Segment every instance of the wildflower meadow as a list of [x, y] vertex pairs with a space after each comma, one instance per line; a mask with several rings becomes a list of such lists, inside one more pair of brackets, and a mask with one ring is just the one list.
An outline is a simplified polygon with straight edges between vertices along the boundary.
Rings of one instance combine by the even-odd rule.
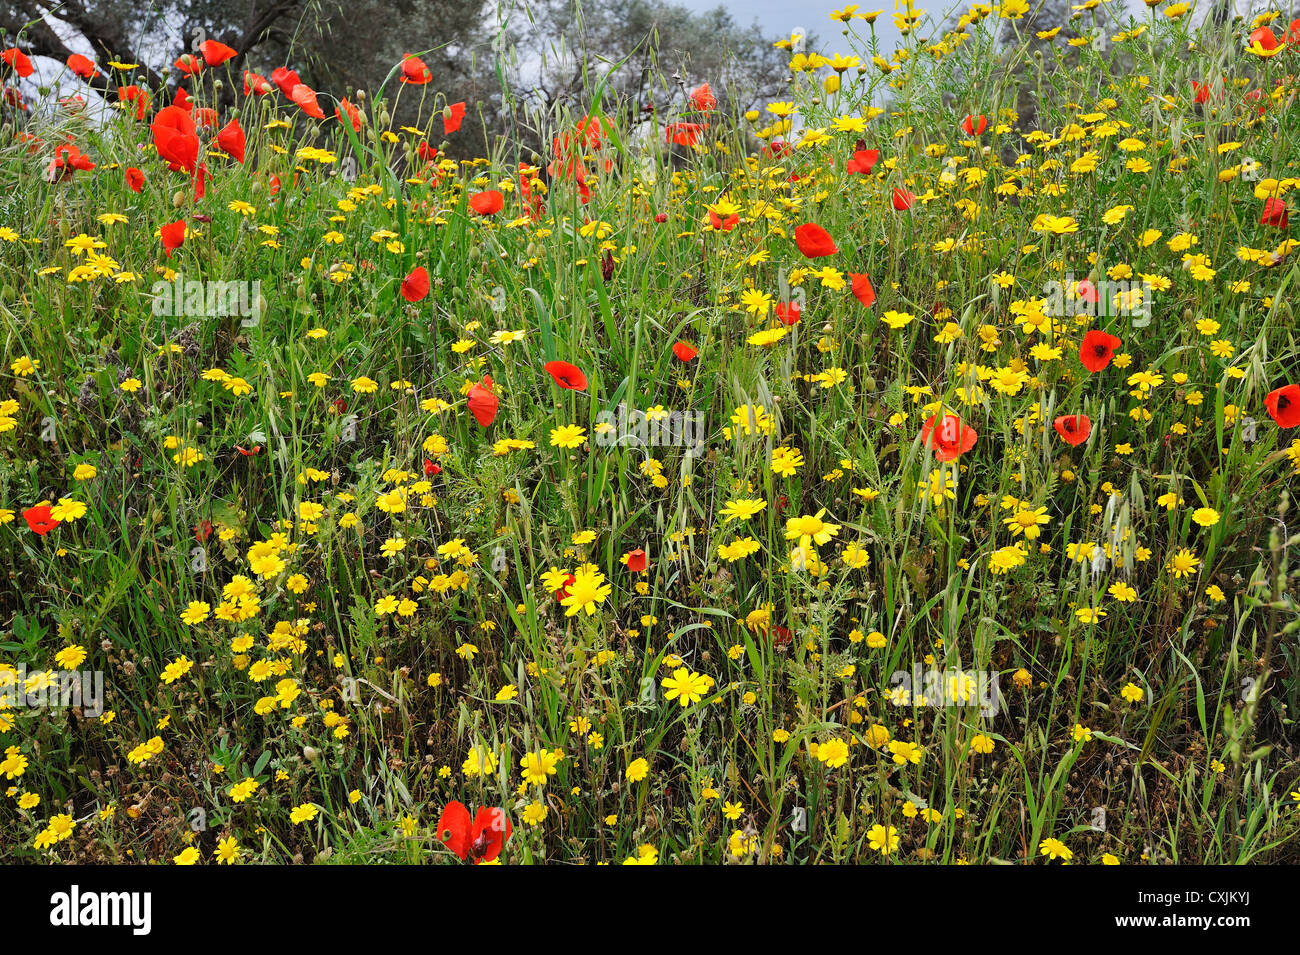
[[[663, 100], [630, 103], [605, 78], [615, 63], [583, 63], [581, 94], [517, 118], [533, 135], [467, 136], [481, 104], [444, 95], [415, 35], [377, 88], [314, 88], [303, 61], [266, 64], [214, 36], [176, 49], [162, 71], [108, 56], [75, 54], [52, 68], [103, 91], [103, 108], [23, 91], [35, 57], [23, 32], [3, 37], [0, 151], [0, 862], [23, 863], [761, 864], [1204, 865], [1300, 862], [1300, 608], [1300, 354], [1296, 310], [1300, 244], [1287, 218], [1300, 177], [1300, 20], [1278, 8], [1222, 17], [1188, 3], [1083, 1], [1046, 24], [1027, 0], [925, 11], [904, 0], [892, 11], [848, 6], [772, 47], [788, 63], [779, 97], [740, 103], [717, 78], [662, 69]], [[504, 83], [490, 94], [507, 109], [522, 93]]]

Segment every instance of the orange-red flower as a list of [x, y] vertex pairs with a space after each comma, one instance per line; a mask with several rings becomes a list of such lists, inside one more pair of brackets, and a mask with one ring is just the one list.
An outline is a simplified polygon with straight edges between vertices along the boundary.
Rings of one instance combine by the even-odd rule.
[[1269, 393], [1265, 398], [1265, 405], [1269, 414], [1278, 426], [1284, 428], [1292, 428], [1300, 425], [1300, 385], [1294, 384], [1288, 384]]
[[1081, 361], [1088, 370], [1093, 373], [1099, 372], [1108, 366], [1114, 356], [1115, 351], [1122, 343], [1118, 337], [1099, 330], [1091, 330], [1085, 334], [1080, 346], [1079, 356]]
[[1080, 445], [1088, 439], [1092, 429], [1092, 423], [1089, 417], [1085, 415], [1079, 414], [1077, 415], [1066, 415], [1055, 418], [1053, 425], [1055, 430], [1066, 443], [1072, 446]]
[[285, 67], [279, 67], [272, 71], [271, 80], [284, 95], [291, 98], [293, 88], [302, 82], [297, 72]]
[[252, 71], [245, 70], [243, 75], [244, 79], [244, 95], [265, 95], [270, 93], [274, 87], [266, 78]]
[[445, 807], [438, 821], [436, 830], [437, 838], [463, 861], [468, 859], [475, 864], [496, 861], [512, 833], [512, 827], [503, 809], [483, 807], [479, 809], [472, 820], [468, 809], [463, 803], [453, 801]]
[[1260, 224], [1280, 228], [1286, 228], [1288, 224], [1288, 217], [1286, 204], [1284, 200], [1278, 197], [1266, 198]]
[[432, 77], [431, 72], [419, 57], [412, 54], [405, 54], [401, 63], [401, 73], [400, 82], [404, 84], [425, 85], [431, 82]]
[[200, 51], [208, 67], [217, 66], [237, 56], [237, 51], [225, 44], [215, 40], [207, 39], [200, 44]]
[[932, 415], [924, 424], [922, 430], [922, 441], [924, 445], [934, 450], [936, 459], [941, 462], [954, 461], [960, 454], [970, 451], [977, 442], [978, 433], [954, 414], [944, 414], [941, 421], [938, 415]]
[[473, 212], [481, 216], [490, 216], [500, 212], [504, 205], [504, 197], [502, 193], [496, 190], [488, 190], [472, 195], [469, 199], [469, 205]]
[[849, 273], [852, 293], [863, 306], [870, 308], [876, 302], [876, 294], [867, 274]]
[[23, 511], [23, 516], [30, 529], [38, 535], [43, 536], [58, 525], [60, 521], [52, 516], [52, 507], [48, 505], [37, 505]]
[[147, 112], [151, 102], [151, 97], [148, 91], [143, 89], [137, 85], [118, 86], [118, 101], [133, 105], [133, 109], [128, 110], [128, 114], [132, 114], [136, 120], [142, 120]]
[[316, 119], [325, 119], [325, 115], [318, 101], [316, 92], [304, 84], [298, 83], [292, 89], [289, 95], [290, 99], [307, 115]]
[[161, 226], [160, 230], [161, 240], [165, 251], [168, 258], [172, 257], [172, 253], [183, 245], [186, 234], [186, 226], [183, 219]]
[[871, 173], [872, 169], [879, 158], [879, 150], [856, 150], [846, 164], [846, 171], [851, 174], [859, 174], [866, 175]]
[[232, 118], [230, 122], [217, 133], [216, 140], [217, 146], [241, 164], [245, 161], [246, 135], [239, 123], [237, 118]]
[[429, 276], [427, 270], [424, 266], [417, 266], [402, 280], [400, 288], [401, 295], [409, 302], [417, 302], [422, 300], [427, 296], [430, 286]]
[[202, 60], [190, 53], [183, 54], [174, 61], [173, 66], [180, 72], [186, 75], [195, 76], [202, 72], [204, 65]]
[[0, 55], [0, 61], [10, 66], [19, 77], [23, 78], [30, 77], [35, 70], [29, 58], [19, 48], [7, 48]]
[[151, 127], [155, 147], [159, 155], [175, 169], [193, 173], [197, 159], [200, 144], [193, 119], [189, 111], [174, 104], [162, 108], [155, 117]]
[[467, 403], [469, 410], [480, 426], [487, 428], [494, 421], [499, 409], [499, 399], [493, 392], [493, 383], [490, 377], [485, 375], [481, 384], [475, 384], [469, 390]]
[[563, 360], [554, 360], [546, 363], [544, 367], [559, 387], [569, 390], [583, 390], [587, 388], [588, 382], [584, 372], [575, 365]]
[[442, 118], [445, 137], [459, 130], [466, 111], [466, 104], [462, 101], [448, 106], [443, 112]]
[[688, 103], [692, 110], [703, 111], [711, 111], [717, 107], [717, 99], [707, 82], [697, 87], [689, 94]]
[[82, 79], [89, 80], [98, 75], [97, 67], [91, 59], [81, 54], [73, 53], [68, 57], [66, 64], [73, 73]]
[[840, 251], [828, 232], [820, 225], [809, 222], [798, 226], [795, 230], [795, 241], [800, 251], [808, 258], [816, 258], [828, 256]]

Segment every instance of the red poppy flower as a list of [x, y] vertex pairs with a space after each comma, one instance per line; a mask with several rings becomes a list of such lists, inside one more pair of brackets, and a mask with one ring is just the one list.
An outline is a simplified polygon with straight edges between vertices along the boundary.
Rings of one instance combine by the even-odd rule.
[[207, 39], [200, 44], [200, 52], [208, 66], [215, 67], [237, 56], [237, 51], [225, 44], [215, 40]]
[[717, 99], [707, 82], [697, 87], [689, 94], [688, 103], [692, 110], [703, 111], [711, 111], [717, 107]]
[[480, 426], [486, 428], [492, 424], [498, 412], [499, 406], [499, 398], [492, 392], [493, 384], [490, 376], [484, 376], [482, 384], [476, 384], [469, 389], [468, 396], [468, 408]]
[[724, 218], [720, 216], [714, 211], [710, 209], [709, 214], [711, 227], [719, 231], [730, 231], [739, 223], [739, 217], [738, 213], [732, 213]]
[[362, 118], [359, 109], [345, 97], [336, 105], [335, 114], [340, 123], [350, 123], [355, 133], [360, 133], [362, 129]]
[[1099, 372], [1108, 366], [1114, 356], [1115, 351], [1122, 344], [1119, 338], [1099, 330], [1090, 330], [1085, 334], [1080, 346], [1079, 357], [1084, 366], [1092, 373]]
[[567, 574], [564, 583], [556, 593], [557, 602], [562, 601], [570, 596], [568, 588], [576, 581], [576, 577], [572, 574]]
[[545, 363], [544, 367], [559, 387], [569, 390], [583, 390], [587, 388], [588, 381], [582, 370], [569, 362], [560, 360], [556, 360]]
[[800, 321], [801, 310], [798, 304], [793, 302], [778, 302], [775, 309], [777, 318], [783, 325], [792, 326]]
[[178, 105], [173, 104], [160, 109], [150, 126], [155, 147], [159, 155], [175, 169], [193, 173], [197, 159], [200, 145], [191, 113]]
[[849, 273], [852, 293], [861, 303], [865, 307], [869, 308], [876, 302], [876, 294], [868, 276], [865, 274]]
[[782, 158], [792, 154], [794, 148], [788, 143], [781, 140], [775, 140], [763, 147], [762, 152], [776, 158]]
[[988, 121], [986, 116], [982, 114], [977, 117], [967, 115], [961, 123], [961, 129], [969, 136], [978, 136], [983, 134], [987, 128]]
[[1249, 35], [1249, 45], [1253, 47], [1257, 46], [1267, 53], [1277, 49], [1280, 44], [1278, 39], [1271, 29], [1266, 26], [1253, 30]]
[[34, 71], [33, 65], [27, 55], [17, 48], [9, 48], [0, 53], [0, 60], [11, 67], [20, 78], [30, 77]]
[[149, 108], [151, 97], [147, 90], [142, 89], [137, 85], [118, 86], [118, 101], [133, 104], [134, 108], [127, 113], [133, 113], [136, 120], [142, 120]]
[[215, 109], [204, 107], [198, 110], [197, 115], [197, 122], [198, 126], [205, 128], [211, 127], [216, 125], [218, 120], [218, 115]]
[[134, 192], [139, 194], [145, 182], [145, 177], [141, 170], [135, 167], [128, 167], [125, 172], [125, 177], [128, 187]]
[[665, 127], [665, 142], [686, 147], [695, 147], [699, 142], [704, 132], [705, 128], [702, 124], [685, 122], [672, 122]]
[[261, 450], [261, 445], [256, 445], [250, 449], [239, 445], [235, 445], [235, 450], [242, 456], [248, 457], [251, 456], [257, 456]]
[[246, 135], [239, 123], [237, 118], [232, 118], [230, 122], [219, 131], [216, 137], [216, 145], [242, 165], [245, 160]]
[[47, 181], [54, 182], [72, 176], [76, 170], [91, 170], [95, 168], [95, 164], [73, 144], [69, 142], [59, 146], [55, 151], [55, 155], [47, 167], [46, 174]]
[[956, 414], [945, 414], [940, 422], [937, 415], [932, 415], [924, 424], [922, 430], [922, 441], [924, 445], [934, 450], [936, 459], [941, 462], [953, 461], [961, 454], [970, 451], [976, 443], [978, 435], [976, 431], [965, 423]]
[[430, 284], [428, 273], [426, 268], [422, 266], [417, 266], [402, 280], [400, 290], [402, 296], [409, 302], [417, 302], [423, 300], [429, 292]]
[[900, 187], [894, 189], [892, 197], [892, 206], [895, 211], [905, 211], [911, 208], [916, 196], [908, 190]]
[[646, 571], [648, 564], [648, 560], [647, 555], [644, 549], [639, 548], [629, 552], [623, 556], [622, 561], [629, 571], [636, 573], [642, 573]]
[[672, 346], [672, 350], [676, 358], [684, 363], [691, 361], [698, 355], [697, 349], [690, 344], [684, 341], [679, 341]]
[[512, 832], [512, 826], [503, 809], [482, 807], [478, 810], [472, 821], [467, 807], [461, 803], [453, 801], [445, 807], [438, 821], [436, 830], [437, 838], [463, 861], [469, 859], [475, 864], [496, 861]]
[[812, 223], [805, 223], [795, 228], [795, 241], [800, 251], [809, 259], [829, 256], [839, 251], [834, 241], [828, 232], [818, 224]]
[[204, 67], [203, 61], [191, 54], [185, 53], [175, 60], [173, 66], [180, 72], [189, 76], [195, 76], [199, 74]]
[[[197, 168], [193, 179], [194, 195], [196, 201], [204, 196], [209, 175], [206, 163], [200, 163]], [[201, 217], [195, 216], [205, 221], [211, 221], [205, 217]]]
[[442, 118], [445, 137], [459, 130], [466, 111], [466, 105], [463, 101], [450, 105], [443, 111]]
[[184, 220], [178, 221], [163, 225], [160, 229], [161, 239], [166, 255], [170, 258], [174, 250], [182, 246], [185, 238], [186, 228]]
[[1260, 220], [1260, 224], [1281, 228], [1286, 228], [1288, 224], [1287, 208], [1284, 200], [1277, 197], [1270, 197], [1265, 202], [1263, 213]]
[[252, 95], [265, 95], [270, 93], [273, 88], [271, 82], [259, 74], [246, 70], [243, 75], [244, 79], [244, 92], [245, 96]]
[[879, 150], [856, 150], [846, 164], [846, 171], [851, 174], [869, 175], [879, 158]]
[[316, 119], [325, 119], [325, 115], [318, 101], [316, 92], [305, 84], [299, 83], [292, 88], [289, 98], [307, 115]]
[[441, 473], [442, 467], [432, 460], [427, 458], [423, 460], [423, 469], [426, 476], [436, 476]]
[[1300, 385], [1294, 384], [1288, 384], [1269, 393], [1265, 398], [1265, 405], [1269, 414], [1278, 425], [1283, 428], [1292, 428], [1300, 425]]
[[504, 205], [504, 197], [498, 190], [489, 190], [472, 195], [469, 200], [469, 205], [473, 212], [481, 216], [490, 216], [500, 212]]
[[1080, 415], [1066, 415], [1057, 417], [1053, 423], [1055, 430], [1066, 443], [1072, 446], [1077, 446], [1087, 441], [1092, 429], [1092, 423], [1088, 416], [1079, 414]]
[[48, 505], [38, 505], [23, 511], [23, 516], [31, 530], [42, 536], [59, 525], [60, 521], [52, 517], [52, 507]]
[[1212, 87], [1210, 84], [1206, 84], [1196, 81], [1192, 81], [1194, 102], [1199, 104], [1207, 102], [1211, 98]]
[[207, 541], [214, 530], [214, 526], [211, 521], [204, 519], [195, 526], [194, 533], [195, 540], [199, 543], [203, 543]]
[[431, 82], [432, 77], [431, 72], [419, 57], [411, 54], [405, 54], [402, 61], [400, 83], [415, 85], [425, 85]]
[[83, 79], [90, 80], [99, 74], [94, 62], [89, 58], [81, 54], [73, 53], [68, 57], [66, 64], [73, 73]]
[[296, 71], [283, 67], [279, 67], [272, 71], [271, 80], [286, 97], [290, 97], [294, 87], [302, 82]]
[[193, 109], [193, 104], [187, 91], [183, 88], [179, 88], [172, 102], [172, 105], [190, 114]]

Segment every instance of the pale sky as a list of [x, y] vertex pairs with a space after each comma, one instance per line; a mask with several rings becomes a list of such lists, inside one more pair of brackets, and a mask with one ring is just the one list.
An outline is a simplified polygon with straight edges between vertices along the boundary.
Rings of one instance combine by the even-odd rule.
[[[808, 0], [801, 2], [786, 0], [672, 0], [695, 10], [709, 10], [721, 5], [726, 7], [736, 21], [745, 25], [757, 20], [761, 28], [775, 39], [786, 38], [799, 27], [821, 37], [820, 51], [829, 54], [837, 52], [848, 54], [847, 39], [839, 35], [843, 25], [830, 19], [830, 13], [849, 5], [848, 1]], [[877, 0], [877, 2], [858, 2], [860, 12], [884, 10], [874, 26], [887, 56], [898, 43], [899, 34], [893, 23], [894, 0]], [[856, 33], [868, 38], [870, 28], [861, 21], [855, 21], [853, 26]], [[931, 2], [932, 12], [937, 14], [945, 7]], [[917, 4], [924, 10], [928, 6]]]

